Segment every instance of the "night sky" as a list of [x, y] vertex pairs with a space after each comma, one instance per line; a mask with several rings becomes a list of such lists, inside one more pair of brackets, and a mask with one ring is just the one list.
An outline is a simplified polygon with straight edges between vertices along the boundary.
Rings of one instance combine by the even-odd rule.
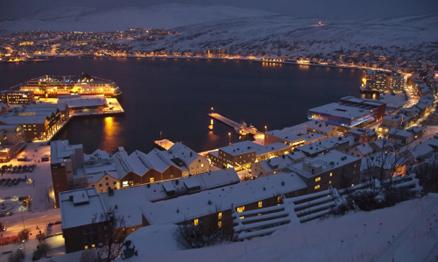
[[430, 14], [434, 15], [438, 13], [438, 0], [364, 0], [360, 1], [344, 0], [277, 0], [273, 1], [259, 0], [223, 0], [219, 1], [207, 0], [186, 0], [182, 1], [168, 0], [62, 0], [0, 0], [0, 21], [30, 17], [50, 9], [55, 9], [61, 7], [89, 7], [90, 11], [98, 9], [109, 9], [125, 7], [141, 7], [161, 4], [174, 3], [200, 5], [212, 5], [231, 6], [249, 9], [255, 9], [299, 17], [342, 18], [348, 19], [355, 18], [381, 18], [414, 15]]

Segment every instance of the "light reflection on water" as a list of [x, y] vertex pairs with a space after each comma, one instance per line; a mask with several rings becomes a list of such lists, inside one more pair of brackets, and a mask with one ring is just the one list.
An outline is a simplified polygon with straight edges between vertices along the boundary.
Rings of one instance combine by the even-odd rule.
[[[57, 139], [67, 139], [74, 144], [82, 143], [87, 153], [99, 148], [111, 151], [122, 145], [130, 152], [136, 149], [148, 152], [153, 146], [153, 141], [162, 138], [183, 142], [199, 152], [226, 145], [230, 141], [238, 141], [238, 135], [231, 129], [215, 122], [213, 132], [208, 131], [209, 120], [208, 115], [211, 106], [218, 112], [236, 121], [250, 123], [263, 132], [265, 124], [271, 129], [282, 128], [306, 121], [307, 110], [312, 107], [335, 101], [345, 95], [359, 95], [361, 71], [346, 69], [339, 71], [334, 68], [304, 67], [285, 65], [278, 67], [263, 67], [262, 63], [241, 61], [195, 60], [135, 59], [125, 58], [117, 59], [61, 58], [42, 63], [0, 64], [0, 88], [4, 89], [28, 79], [46, 74], [54, 74], [59, 75], [87, 73], [116, 81], [123, 93], [120, 101], [125, 110], [125, 114], [121, 116], [82, 118], [73, 119], [58, 135]], [[233, 134], [228, 138], [228, 131]]]

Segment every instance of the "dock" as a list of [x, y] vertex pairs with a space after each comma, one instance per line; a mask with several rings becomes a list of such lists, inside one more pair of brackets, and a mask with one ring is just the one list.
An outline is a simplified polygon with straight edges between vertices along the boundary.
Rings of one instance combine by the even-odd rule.
[[155, 140], [154, 143], [157, 147], [161, 149], [168, 150], [174, 145], [174, 142], [170, 141], [172, 140], [166, 139], [162, 139], [160, 140]]
[[239, 123], [220, 114], [215, 112], [212, 112], [208, 114], [210, 118], [218, 121], [232, 128], [241, 135], [247, 135], [249, 134], [256, 135], [259, 133], [257, 129], [253, 126], [252, 125], [248, 125], [245, 123]]

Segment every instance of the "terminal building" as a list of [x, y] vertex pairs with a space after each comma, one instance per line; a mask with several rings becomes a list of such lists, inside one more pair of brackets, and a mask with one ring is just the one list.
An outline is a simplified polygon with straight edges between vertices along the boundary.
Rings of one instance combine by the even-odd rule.
[[59, 128], [62, 123], [68, 119], [68, 111], [65, 106], [53, 104], [32, 104], [14, 108], [6, 113], [0, 115], [0, 128], [4, 125], [8, 126], [12, 125], [18, 127], [22, 130], [25, 141], [29, 142], [37, 140], [44, 140], [48, 137], [51, 137]]
[[117, 86], [115, 82], [105, 79], [88, 75], [89, 74], [83, 74], [79, 76], [62, 76], [44, 75], [27, 81], [18, 85], [17, 88], [19, 91], [30, 92], [39, 97], [57, 97], [63, 95], [69, 95], [73, 94], [84, 95], [104, 95], [108, 97], [114, 97], [121, 94], [119, 87]]
[[29, 91], [6, 90], [5, 90], [0, 92], [0, 102], [2, 102], [9, 105], [13, 105], [30, 104], [35, 103], [35, 101], [33, 93]]
[[338, 102], [328, 104], [310, 109], [308, 113], [308, 119], [324, 121], [330, 124], [349, 128], [382, 121], [385, 111], [385, 104], [377, 101], [352, 97], [350, 96], [341, 98]]

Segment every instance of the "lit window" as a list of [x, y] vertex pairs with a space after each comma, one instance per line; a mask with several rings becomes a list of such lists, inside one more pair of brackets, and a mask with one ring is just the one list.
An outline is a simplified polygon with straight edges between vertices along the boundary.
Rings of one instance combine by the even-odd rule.
[[330, 172], [329, 176], [332, 177], [333, 176], [333, 172]]
[[242, 206], [237, 208], [237, 212], [240, 213], [244, 212], [245, 208], [245, 206]]
[[263, 206], [263, 202], [262, 201], [258, 201], [258, 208], [262, 208]]
[[222, 228], [222, 221], [218, 221], [217, 225], [219, 227], [217, 228]]
[[85, 244], [84, 249], [88, 249], [88, 245], [86, 245]]
[[129, 185], [128, 181], [122, 181], [122, 187], [128, 187]]
[[91, 247], [94, 248], [95, 248], [95, 244], [92, 244]]
[[320, 185], [319, 184], [314, 186], [314, 190], [316, 190], [320, 189]]
[[222, 212], [219, 212], [218, 215], [218, 220], [221, 220], [223, 215]]
[[154, 182], [154, 178], [152, 176], [150, 179], [149, 177], [149, 182], [152, 183]]
[[332, 184], [332, 181], [329, 181], [329, 184]]
[[194, 219], [193, 222], [194, 226], [198, 226], [199, 224], [199, 219]]
[[315, 182], [317, 182], [321, 181], [321, 177], [316, 177], [315, 180]]

